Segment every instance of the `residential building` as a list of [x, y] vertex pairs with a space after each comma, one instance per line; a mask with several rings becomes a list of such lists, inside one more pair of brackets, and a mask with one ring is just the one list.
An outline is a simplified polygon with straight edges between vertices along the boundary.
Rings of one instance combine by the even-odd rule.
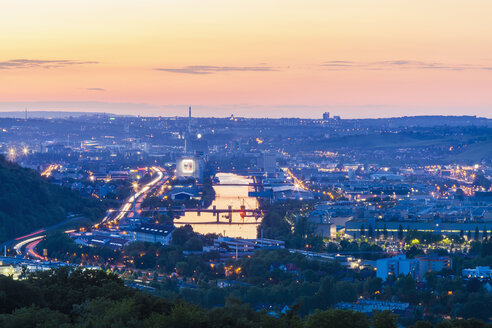
[[481, 280], [487, 280], [491, 278], [492, 278], [492, 271], [490, 267], [488, 266], [477, 266], [476, 268], [472, 269], [463, 269], [462, 272], [462, 276], [466, 279], [473, 279], [475, 278]]
[[438, 272], [444, 269], [451, 269], [452, 265], [452, 258], [445, 256], [435, 256], [432, 255], [428, 256], [423, 256], [417, 257], [419, 264], [419, 277], [421, 281], [425, 277], [425, 273], [433, 271]]
[[163, 245], [168, 245], [171, 240], [174, 227], [169, 225], [157, 224], [148, 223], [144, 223], [137, 227], [134, 231], [134, 237], [136, 241], [150, 242], [155, 243], [160, 243]]
[[419, 271], [419, 261], [416, 259], [407, 259], [405, 255], [399, 255], [391, 258], [387, 258], [376, 260], [377, 271], [376, 275], [384, 281], [393, 276], [397, 277], [400, 275], [411, 275], [414, 279], [418, 279]]

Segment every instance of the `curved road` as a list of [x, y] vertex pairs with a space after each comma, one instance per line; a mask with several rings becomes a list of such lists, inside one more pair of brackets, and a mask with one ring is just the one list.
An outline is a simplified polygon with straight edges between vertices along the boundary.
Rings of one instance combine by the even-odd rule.
[[47, 232], [47, 231], [55, 229], [60, 227], [68, 223], [79, 220], [85, 217], [81, 216], [72, 216], [66, 220], [56, 224], [39, 230], [39, 229], [29, 234], [12, 239], [1, 244], [0, 247], [1, 248], [7, 247], [8, 248], [13, 245], [13, 248], [17, 250], [16, 246], [24, 241], [28, 238], [38, 236]]
[[[81, 216], [73, 216], [64, 221], [43, 229], [37, 230], [29, 234], [7, 241], [0, 245], [1, 248], [13, 246], [18, 254], [23, 254], [22, 250], [25, 246], [25, 254], [38, 259], [46, 259], [37, 253], [35, 249], [38, 244], [46, 237], [46, 232], [60, 227], [66, 224], [84, 218]], [[134, 196], [137, 200], [141, 197], [146, 195], [157, 184], [164, 178], [164, 173], [159, 167], [151, 167], [157, 173], [157, 177], [149, 182], [134, 195], [130, 197], [126, 203], [121, 207], [117, 216], [113, 220], [115, 223], [126, 215], [132, 207]], [[109, 218], [108, 214], [100, 223], [104, 223]], [[97, 223], [96, 227], [100, 225]]]
[[28, 255], [37, 259], [41, 260], [45, 260], [45, 258], [37, 253], [35, 248], [36, 248], [39, 243], [44, 240], [44, 236], [28, 244], [25, 249], [27, 254]]

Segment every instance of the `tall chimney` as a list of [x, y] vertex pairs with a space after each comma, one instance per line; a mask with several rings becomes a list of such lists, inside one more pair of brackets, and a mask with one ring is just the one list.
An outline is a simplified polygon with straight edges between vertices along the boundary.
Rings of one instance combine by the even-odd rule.
[[188, 133], [191, 134], [191, 116], [192, 118], [191, 109], [191, 105], [189, 108], [189, 113], [188, 128]]

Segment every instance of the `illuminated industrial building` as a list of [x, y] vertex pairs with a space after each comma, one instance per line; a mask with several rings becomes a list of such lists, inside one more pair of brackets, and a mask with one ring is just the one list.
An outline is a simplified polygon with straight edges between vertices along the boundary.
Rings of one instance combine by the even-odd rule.
[[203, 173], [204, 165], [203, 159], [199, 156], [183, 156], [178, 158], [176, 164], [176, 176], [179, 180], [179, 178], [186, 178], [193, 177], [199, 181], [201, 181], [203, 177]]

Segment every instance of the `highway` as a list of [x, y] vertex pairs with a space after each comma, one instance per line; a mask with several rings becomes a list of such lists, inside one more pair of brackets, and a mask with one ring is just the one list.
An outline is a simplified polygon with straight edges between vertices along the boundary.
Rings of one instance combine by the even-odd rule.
[[289, 168], [284, 168], [283, 171], [289, 175], [293, 180], [294, 181], [294, 185], [296, 188], [300, 188], [306, 191], [321, 193], [325, 195], [328, 195], [332, 200], [335, 199], [335, 195], [332, 192], [328, 191], [321, 191], [323, 190], [308, 187], [304, 182], [296, 177]]
[[[45, 228], [39, 229], [31, 233], [10, 240], [0, 244], [0, 248], [11, 247], [20, 255], [24, 254], [37, 259], [44, 259], [44, 257], [38, 254], [35, 249], [38, 244], [46, 237], [46, 232], [60, 227], [66, 224], [84, 218], [81, 216], [71, 216], [64, 221]], [[143, 199], [147, 194], [150, 191], [161, 182], [164, 177], [163, 170], [157, 167], [151, 167], [152, 170], [157, 173], [157, 177], [146, 184], [132, 196], [128, 200], [120, 209], [118, 215], [111, 221], [115, 223], [123, 218], [126, 214], [133, 215], [132, 210], [134, 197], [136, 197], [136, 206], [138, 210], [141, 202], [139, 198]], [[50, 165], [47, 170], [42, 175], [48, 177], [52, 171], [58, 168], [57, 165]], [[111, 214], [111, 212], [100, 222], [102, 223], [106, 222]], [[99, 225], [99, 224], [95, 225], [96, 229]]]
[[284, 171], [286, 173], [292, 178], [294, 182], [294, 186], [297, 188], [301, 188], [307, 191], [309, 191], [309, 188], [305, 186], [305, 184], [293, 174], [289, 168], [285, 168]]
[[[132, 211], [134, 199], [139, 203], [138, 199], [142, 196], [146, 196], [147, 192], [151, 191], [155, 185], [156, 186], [164, 177], [164, 174], [161, 168], [157, 167], [151, 167], [152, 170], [157, 173], [157, 177], [155, 178], [145, 185], [125, 202], [118, 211], [119, 213], [112, 219], [110, 219], [114, 212], [111, 212], [106, 215], [100, 223], [93, 227], [98, 228], [100, 224], [108, 222], [109, 223], [115, 224], [122, 219], [128, 214], [129, 216], [133, 215]], [[138, 203], [136, 206], [140, 206]]]
[[41, 174], [41, 176], [48, 178], [52, 175], [52, 172], [61, 168], [62, 166], [58, 164], [50, 164]]
[[45, 235], [41, 235], [41, 236], [32, 237], [28, 239], [23, 240], [14, 245], [14, 249], [20, 256], [22, 253], [22, 248], [26, 245], [33, 242], [39, 241], [39, 242], [45, 238]]
[[35, 249], [39, 243], [43, 240], [45, 236], [42, 236], [36, 240], [29, 243], [26, 247], [26, 251], [27, 255], [35, 258], [40, 260], [44, 260], [45, 258], [37, 253]]
[[19, 254], [23, 246], [28, 244], [24, 242], [27, 240], [36, 240], [34, 238], [39, 237], [42, 233], [42, 237], [44, 237], [46, 232], [60, 227], [68, 223], [79, 220], [83, 218], [82, 216], [71, 216], [66, 220], [51, 226], [41, 229], [35, 231], [26, 235], [18, 237], [14, 239], [7, 241], [0, 245], [0, 249], [5, 247], [10, 248], [12, 245], [14, 250]]

